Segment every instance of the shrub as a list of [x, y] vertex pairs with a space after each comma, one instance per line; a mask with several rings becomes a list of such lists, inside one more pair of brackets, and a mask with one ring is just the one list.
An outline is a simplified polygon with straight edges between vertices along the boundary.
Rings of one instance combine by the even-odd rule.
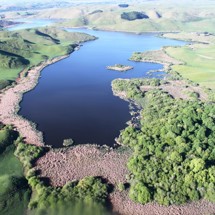
[[65, 139], [63, 142], [63, 146], [68, 147], [73, 145], [74, 144], [74, 140], [72, 139]]
[[125, 189], [125, 185], [124, 184], [120, 182], [121, 183], [118, 183], [117, 187], [120, 192], [124, 191]]
[[124, 20], [132, 21], [138, 19], [149, 19], [149, 17], [143, 13], [141, 12], [134, 11], [130, 12], [123, 12], [121, 15], [121, 19], [126, 19]]
[[168, 205], [173, 204], [182, 204], [188, 201], [203, 198], [213, 201], [215, 178], [215, 141], [215, 127], [214, 122], [215, 108], [213, 103], [204, 103], [197, 100], [190, 101], [180, 100], [175, 100], [163, 91], [159, 90], [152, 90], [145, 93], [141, 91], [140, 86], [147, 83], [155, 83], [147, 80], [138, 79], [134, 79], [129, 81], [121, 80], [114, 81], [113, 86], [113, 90], [118, 90], [123, 89], [131, 100], [135, 102], [142, 101], [141, 105], [143, 108], [140, 114], [140, 127], [135, 127], [130, 125], [122, 131], [118, 139], [119, 142], [132, 148], [134, 152], [128, 163], [128, 167], [132, 175], [131, 180], [130, 196], [133, 200], [144, 204], [153, 200], [157, 201], [160, 204]]
[[136, 183], [136, 184], [132, 186], [129, 192], [129, 194], [130, 198], [136, 202], [138, 202], [144, 204], [150, 201], [151, 201], [151, 195], [149, 189], [141, 183]]
[[120, 4], [117, 6], [124, 8], [130, 7], [129, 6], [129, 4]]

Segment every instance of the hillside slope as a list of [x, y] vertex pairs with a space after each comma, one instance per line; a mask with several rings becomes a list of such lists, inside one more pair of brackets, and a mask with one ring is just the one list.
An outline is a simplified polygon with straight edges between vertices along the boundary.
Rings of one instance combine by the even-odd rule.
[[86, 41], [96, 39], [89, 35], [81, 33], [70, 33], [63, 30], [58, 29], [54, 28], [41, 28], [37, 29], [28, 29], [15, 32], [0, 32], [0, 90], [6, 86], [16, 79], [18, 75], [23, 69], [27, 69], [33, 66], [38, 64], [43, 61], [59, 56], [68, 54], [72, 52], [77, 45], [81, 43]]

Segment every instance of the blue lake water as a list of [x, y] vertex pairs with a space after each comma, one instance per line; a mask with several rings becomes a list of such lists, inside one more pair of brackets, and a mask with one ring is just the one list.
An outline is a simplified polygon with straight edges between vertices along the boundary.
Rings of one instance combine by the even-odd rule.
[[31, 28], [44, 27], [48, 26], [57, 22], [57, 20], [43, 19], [32, 20], [30, 19], [26, 19], [22, 18], [24, 19], [17, 19], [13, 21], [20, 22], [22, 23], [6, 28], [7, 30], [12, 31], [26, 29]]
[[[98, 37], [99, 39], [84, 44], [81, 49], [71, 54], [70, 57], [47, 67], [43, 70], [37, 87], [31, 91], [26, 93], [21, 104], [20, 114], [38, 125], [38, 129], [44, 133], [44, 137], [45, 143], [54, 147], [61, 147], [64, 139], [73, 138], [77, 144], [90, 143], [113, 146], [115, 137], [119, 135], [121, 129], [126, 128], [126, 122], [131, 118], [129, 111], [128, 102], [124, 101], [119, 98], [114, 96], [111, 87], [111, 81], [117, 78], [133, 78], [146, 77], [149, 70], [154, 70], [161, 69], [163, 65], [150, 63], [139, 63], [127, 61], [133, 52], [138, 51], [156, 50], [164, 46], [184, 45], [184, 42], [156, 37], [156, 34], [144, 34], [140, 35], [125, 33], [98, 31], [83, 29], [71, 29], [68, 31], [84, 32]], [[116, 71], [106, 70], [106, 66], [119, 63], [134, 66], [133, 70], [122, 73]]]

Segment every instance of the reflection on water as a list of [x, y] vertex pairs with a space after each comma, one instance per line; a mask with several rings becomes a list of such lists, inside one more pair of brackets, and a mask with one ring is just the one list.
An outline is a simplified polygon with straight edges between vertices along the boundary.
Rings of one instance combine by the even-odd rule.
[[[46, 143], [55, 147], [61, 147], [64, 139], [72, 138], [77, 144], [86, 143], [94, 143], [102, 145], [106, 144], [112, 147], [115, 142], [114, 139], [118, 136], [121, 129], [125, 128], [127, 122], [131, 117], [129, 113], [128, 103], [113, 95], [111, 87], [111, 81], [117, 78], [129, 78], [146, 77], [149, 70], [155, 70], [163, 68], [160, 64], [132, 62], [128, 60], [133, 52], [159, 49], [163, 46], [183, 45], [183, 42], [167, 39], [157, 37], [152, 34], [134, 35], [136, 34], [110, 32], [81, 29], [74, 29], [69, 31], [85, 32], [97, 36], [98, 40], [85, 43], [80, 50], [75, 52], [68, 58], [59, 62], [49, 66], [43, 70], [41, 79], [35, 89], [25, 94], [21, 106], [20, 114], [32, 121], [38, 124], [38, 129], [44, 133]], [[120, 64], [131, 65], [135, 69], [125, 72], [121, 72], [106, 70], [107, 65]]]
[[48, 26], [54, 23], [56, 23], [56, 20], [42, 19], [35, 20], [34, 18], [34, 20], [28, 19], [17, 19], [14, 21], [19, 22], [21, 23], [7, 28], [10, 31], [12, 31], [26, 29], [30, 28], [43, 27]]

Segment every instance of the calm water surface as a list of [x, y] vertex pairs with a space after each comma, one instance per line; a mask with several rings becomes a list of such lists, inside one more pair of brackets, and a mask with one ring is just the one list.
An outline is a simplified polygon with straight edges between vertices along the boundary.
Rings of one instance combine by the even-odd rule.
[[[146, 77], [148, 71], [162, 68], [161, 64], [143, 63], [137, 63], [128, 61], [133, 51], [142, 51], [159, 49], [163, 46], [183, 45], [184, 42], [160, 38], [152, 34], [134, 35], [136, 34], [110, 32], [81, 29], [69, 30], [73, 31], [83, 32], [97, 36], [99, 39], [95, 41], [85, 43], [81, 49], [71, 54], [70, 57], [47, 67], [43, 70], [39, 83], [35, 89], [25, 94], [21, 106], [20, 114], [38, 125], [38, 129], [44, 133], [45, 143], [57, 147], [61, 147], [64, 139], [73, 138], [77, 144], [88, 143], [95, 143], [101, 145], [106, 144], [113, 147], [115, 137], [119, 135], [120, 130], [126, 127], [126, 123], [131, 117], [129, 113], [128, 103], [113, 95], [111, 87], [111, 81], [117, 78], [129, 78]], [[116, 71], [106, 70], [106, 66], [115, 64], [118, 63], [134, 66], [134, 70], [132, 70], [122, 73]]]
[[43, 19], [35, 19], [37, 20], [33, 19], [34, 20], [28, 19], [23, 19], [25, 18], [21, 19], [17, 19], [13, 21], [21, 22], [22, 23], [6, 28], [7, 30], [12, 31], [26, 29], [30, 28], [45, 27], [57, 22], [57, 20]]

